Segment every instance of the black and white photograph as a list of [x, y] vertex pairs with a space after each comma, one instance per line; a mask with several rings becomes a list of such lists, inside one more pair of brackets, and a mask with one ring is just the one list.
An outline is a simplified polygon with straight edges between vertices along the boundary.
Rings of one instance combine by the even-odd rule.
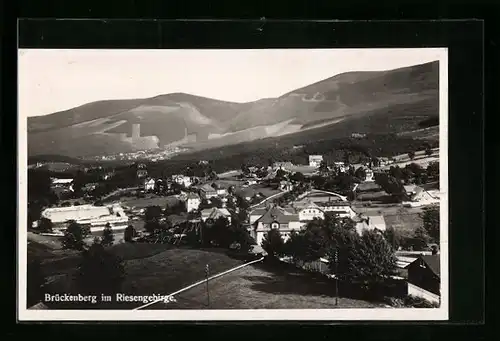
[[447, 49], [441, 48], [336, 49], [18, 49], [18, 153], [19, 157], [18, 238], [18, 320], [124, 321], [283, 320], [448, 320], [448, 100]]

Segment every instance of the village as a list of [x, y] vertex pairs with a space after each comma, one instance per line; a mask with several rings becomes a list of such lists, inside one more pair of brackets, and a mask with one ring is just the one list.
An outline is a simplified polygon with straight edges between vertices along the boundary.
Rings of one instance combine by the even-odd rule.
[[[237, 169], [218, 174], [204, 171], [203, 176], [195, 176], [191, 165], [185, 171], [163, 177], [151, 177], [146, 163], [137, 162], [132, 167], [136, 179], [127, 186], [125, 181], [111, 191], [102, 190], [102, 184], [119, 177], [114, 170], [96, 169], [97, 181], [87, 182], [74, 178], [51, 178], [50, 190], [57, 197], [51, 205], [40, 205], [39, 214], [30, 218], [28, 240], [36, 244], [55, 245], [68, 236], [69, 227], [81, 229], [82, 243], [88, 244], [111, 239], [111, 244], [163, 244], [183, 250], [187, 247], [202, 249], [226, 249], [230, 256], [245, 260], [272, 259], [334, 280], [338, 279], [332, 265], [338, 259], [327, 252], [318, 252], [299, 258], [299, 250], [289, 251], [288, 245], [322, 221], [353, 230], [361, 239], [369, 231], [380, 236], [390, 244], [397, 268], [389, 280], [398, 282], [405, 292], [397, 297], [418, 297], [437, 306], [440, 302], [439, 269], [439, 149], [428, 149], [390, 158], [376, 157], [364, 163], [352, 164], [347, 161], [326, 162], [322, 155], [309, 155], [309, 164], [300, 165], [284, 160], [266, 166], [244, 165]], [[433, 220], [434, 233], [425, 230], [431, 215]], [[203, 169], [209, 165], [209, 161], [200, 160], [196, 166]]]

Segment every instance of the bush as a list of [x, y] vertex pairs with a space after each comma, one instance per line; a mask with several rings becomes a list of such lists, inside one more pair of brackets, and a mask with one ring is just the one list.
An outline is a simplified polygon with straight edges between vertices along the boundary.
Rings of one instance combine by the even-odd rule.
[[124, 241], [127, 242], [133, 242], [133, 238], [136, 236], [137, 232], [133, 226], [131, 225], [130, 225], [125, 229], [124, 234]]
[[98, 295], [105, 294], [113, 294], [120, 291], [125, 275], [125, 269], [121, 258], [105, 250], [101, 244], [96, 243], [91, 246], [89, 250], [83, 252], [83, 257], [75, 277], [78, 288], [82, 293]]
[[108, 223], [107, 223], [103, 232], [102, 240], [101, 242], [103, 246], [110, 246], [114, 244], [114, 236], [111, 227], [112, 226]]
[[84, 240], [90, 233], [90, 228], [87, 226], [83, 226], [83, 227], [74, 221], [70, 221], [69, 225], [65, 231], [61, 241], [64, 249], [84, 250], [85, 244]]

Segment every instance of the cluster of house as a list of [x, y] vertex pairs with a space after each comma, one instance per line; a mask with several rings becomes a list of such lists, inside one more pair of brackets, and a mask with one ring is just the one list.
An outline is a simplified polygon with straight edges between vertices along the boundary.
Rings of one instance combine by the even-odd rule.
[[341, 218], [348, 218], [353, 220], [357, 232], [361, 234], [364, 229], [383, 231], [386, 229], [384, 218], [380, 215], [375, 215], [369, 216], [357, 214], [352, 208], [350, 203], [347, 198], [336, 193], [318, 190], [311, 190], [301, 195], [293, 202], [284, 207], [273, 205], [265, 207], [259, 207], [250, 212], [248, 230], [250, 234], [260, 246], [262, 242], [265, 234], [271, 229], [275, 229], [279, 230], [285, 241], [292, 231], [301, 231], [311, 221], [316, 218], [323, 219], [327, 213], [334, 213]]
[[[53, 192], [61, 198], [66, 194], [74, 191], [73, 185], [75, 180], [72, 178], [51, 178], [51, 188]], [[109, 180], [115, 174], [113, 171], [103, 172], [101, 167], [99, 168], [85, 168], [83, 169], [86, 173], [94, 171], [100, 171], [100, 180]], [[83, 185], [81, 189], [83, 193], [89, 193], [98, 187], [99, 185], [96, 181], [91, 183], [87, 183]]]
[[182, 186], [188, 188], [192, 186], [196, 182], [196, 178], [187, 176], [180, 174], [175, 174], [177, 175], [172, 175], [169, 179], [165, 180], [161, 179], [155, 179], [151, 177], [146, 176], [142, 177], [143, 179], [143, 188], [145, 192], [156, 190], [166, 189], [170, 189], [174, 183]]
[[187, 213], [198, 210], [202, 200], [206, 200], [209, 202], [214, 198], [220, 199], [222, 203], [222, 208], [225, 208], [226, 204], [228, 200], [235, 200], [235, 198], [227, 196], [229, 195], [228, 188], [220, 184], [216, 183], [210, 184], [208, 183], [193, 187], [198, 191], [196, 192], [183, 192], [179, 195], [179, 199], [185, 204]]

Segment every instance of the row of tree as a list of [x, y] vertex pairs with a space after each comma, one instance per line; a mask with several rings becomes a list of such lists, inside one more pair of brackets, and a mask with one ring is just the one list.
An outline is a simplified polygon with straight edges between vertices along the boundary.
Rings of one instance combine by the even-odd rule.
[[439, 162], [432, 162], [425, 168], [415, 163], [411, 163], [402, 168], [398, 166], [391, 166], [388, 172], [389, 175], [393, 177], [399, 181], [406, 183], [414, 183], [418, 185], [427, 183], [427, 182], [439, 180]]
[[[91, 231], [89, 226], [83, 226], [79, 224], [74, 220], [69, 222], [67, 228], [63, 231], [65, 232], [61, 238], [61, 242], [64, 249], [72, 249], [81, 251], [87, 248], [86, 238], [91, 235]], [[110, 224], [107, 223], [104, 229], [102, 234], [102, 238], [94, 238], [94, 242], [98, 239], [100, 244], [103, 246], [110, 246], [114, 244], [114, 235]]]
[[393, 247], [386, 240], [382, 234], [376, 231], [364, 231], [361, 236], [357, 233], [351, 220], [347, 219], [340, 219], [334, 215], [329, 214], [323, 219], [315, 219], [309, 223], [303, 231], [291, 233], [287, 241], [284, 241], [279, 230], [272, 229], [265, 235], [262, 246], [272, 258], [276, 258], [285, 256], [291, 258], [296, 263], [304, 263], [317, 261], [322, 257], [329, 261], [330, 270], [339, 281], [352, 284], [373, 295], [378, 295], [385, 282], [395, 275], [397, 267]]

